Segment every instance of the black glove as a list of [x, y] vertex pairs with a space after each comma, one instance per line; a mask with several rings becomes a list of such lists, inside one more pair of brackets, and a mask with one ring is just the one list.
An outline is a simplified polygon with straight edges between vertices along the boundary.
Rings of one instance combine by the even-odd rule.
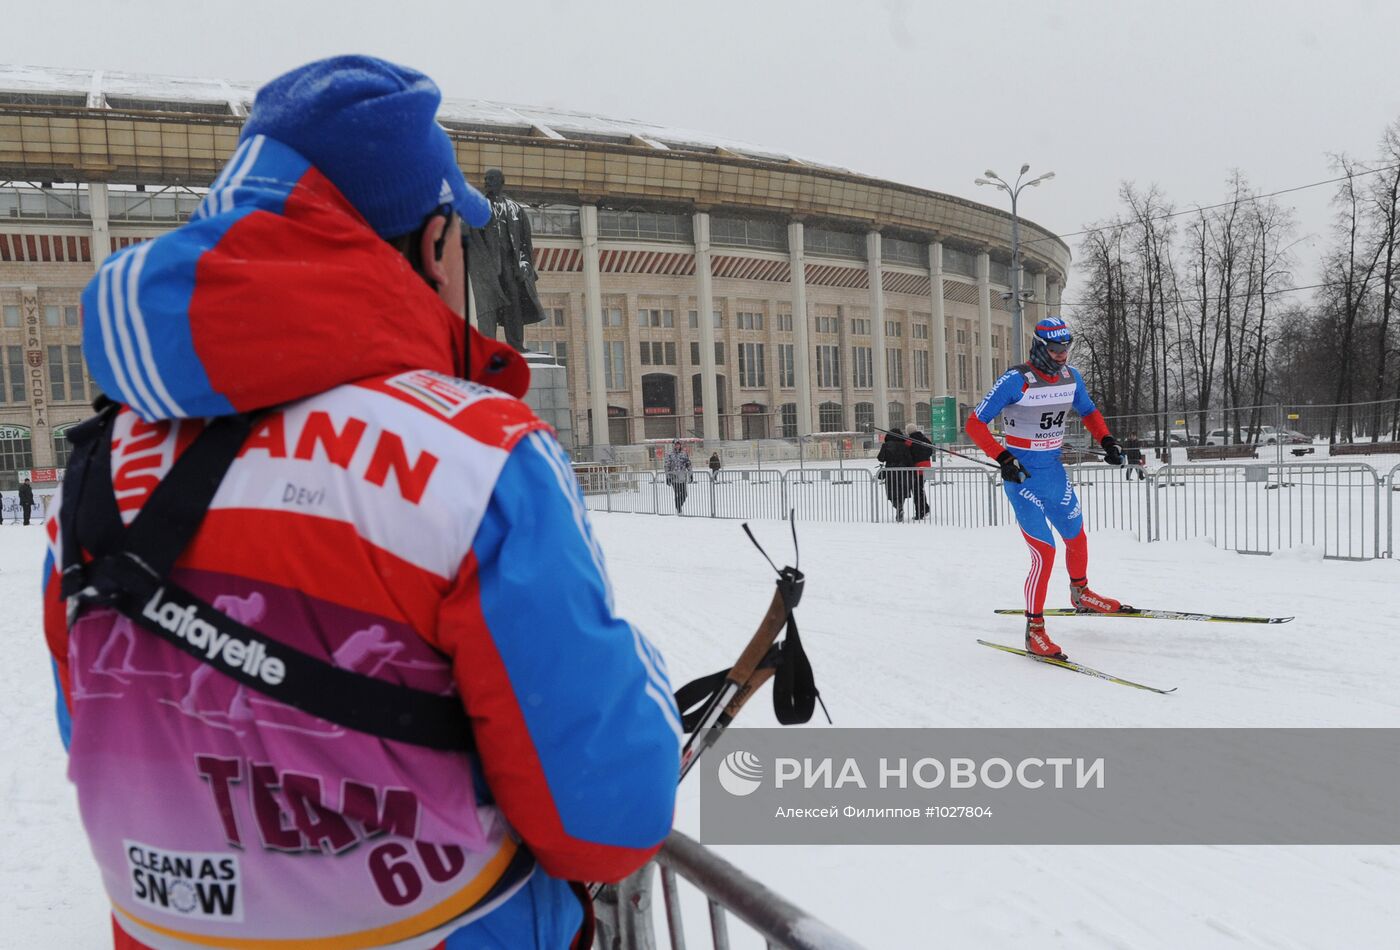
[[1001, 469], [1002, 476], [1005, 481], [1019, 483], [1026, 481], [1028, 474], [1018, 459], [1008, 450], [1004, 450], [995, 458]]
[[1125, 464], [1125, 457], [1120, 444], [1112, 435], [1107, 435], [1099, 442], [1105, 453], [1104, 460], [1108, 465], [1120, 467]]

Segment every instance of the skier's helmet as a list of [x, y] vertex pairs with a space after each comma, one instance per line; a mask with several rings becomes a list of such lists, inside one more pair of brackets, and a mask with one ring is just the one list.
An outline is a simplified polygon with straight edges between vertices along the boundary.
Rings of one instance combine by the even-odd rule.
[[1033, 367], [1047, 375], [1057, 374], [1062, 366], [1049, 357], [1051, 352], [1060, 353], [1067, 352], [1072, 342], [1072, 334], [1064, 320], [1056, 316], [1047, 316], [1036, 323], [1033, 333], [1033, 341], [1029, 356], [1029, 361]]

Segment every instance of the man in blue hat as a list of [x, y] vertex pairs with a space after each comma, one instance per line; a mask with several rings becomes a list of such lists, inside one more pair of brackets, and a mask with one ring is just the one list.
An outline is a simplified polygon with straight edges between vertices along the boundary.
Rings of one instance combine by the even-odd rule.
[[[84, 293], [84, 354], [109, 404], [76, 441], [61, 515], [51, 522], [44, 623], [61, 691], [58, 714], [85, 827], [112, 904], [117, 948], [235, 947], [565, 948], [578, 937], [590, 907], [576, 881], [617, 881], [647, 861], [670, 831], [679, 761], [680, 724], [660, 654], [615, 610], [602, 559], [564, 449], [521, 400], [530, 376], [522, 358], [467, 326], [461, 227], [486, 224], [490, 205], [460, 174], [451, 141], [435, 120], [441, 94], [424, 74], [377, 59], [347, 55], [302, 66], [260, 89], [236, 151], [187, 225], [108, 259]], [[138, 625], [122, 677], [100, 668], [101, 646], [121, 623]], [[177, 507], [198, 491], [206, 501], [192, 514]], [[215, 468], [209, 450], [236, 433]]]
[[[1104, 450], [1106, 463], [1123, 466], [1124, 454], [1088, 393], [1079, 371], [1068, 364], [1073, 335], [1062, 318], [1051, 316], [1037, 322], [1028, 362], [1006, 370], [968, 418], [965, 429], [974, 442], [1001, 467], [1005, 490], [1031, 554], [1031, 570], [1025, 585], [1026, 650], [1039, 656], [1066, 658], [1061, 648], [1047, 635], [1042, 610], [1056, 553], [1051, 524], [1065, 541], [1072, 605], [1082, 612], [1115, 612], [1121, 608], [1119, 601], [1099, 595], [1087, 586], [1088, 553], [1079, 500], [1068, 480], [1061, 456], [1067, 411], [1074, 410]], [[1007, 445], [999, 443], [987, 426], [1000, 415]]]

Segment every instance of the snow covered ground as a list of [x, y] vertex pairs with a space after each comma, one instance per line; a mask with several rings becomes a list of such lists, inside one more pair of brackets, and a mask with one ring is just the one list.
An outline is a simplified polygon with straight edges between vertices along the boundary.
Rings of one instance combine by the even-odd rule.
[[[975, 645], [977, 636], [1016, 644], [1020, 621], [991, 615], [992, 606], [1018, 606], [1026, 565], [1025, 547], [1013, 528], [903, 530], [891, 524], [799, 524], [807, 589], [798, 616], [823, 695], [838, 726], [1400, 727], [1399, 561], [1326, 562], [1306, 550], [1265, 558], [1239, 556], [1199, 542], [1140, 543], [1128, 535], [1097, 531], [1091, 538], [1091, 580], [1098, 590], [1139, 604], [1220, 612], [1297, 615], [1290, 625], [1262, 627], [1073, 618], [1052, 622], [1052, 631], [1076, 660], [1180, 692], [1164, 698], [1043, 667]], [[1397, 934], [1394, 898], [1400, 891], [1400, 848], [1396, 847], [722, 847], [722, 856], [868, 947], [1317, 947], [1393, 945]], [[0, 787], [10, 823], [0, 885], [1, 945], [35, 949], [109, 946], [104, 899], [83, 837], [52, 716], [53, 689], [39, 626], [40, 528], [0, 527], [0, 662], [14, 672], [0, 705]], [[772, 594], [771, 573], [734, 521], [594, 513], [621, 608], [663, 648], [676, 683], [727, 665], [755, 627]], [[778, 522], [757, 522], [753, 528], [776, 561], [789, 558], [788, 530]], [[682, 791], [677, 827], [695, 835], [699, 807], [693, 780]], [[740, 725], [775, 725], [766, 694], [747, 706]], [[691, 945], [709, 945], [702, 906], [690, 899]], [[1067, 603], [1062, 561], [1051, 586], [1051, 605]], [[735, 923], [735, 947], [762, 946]]]

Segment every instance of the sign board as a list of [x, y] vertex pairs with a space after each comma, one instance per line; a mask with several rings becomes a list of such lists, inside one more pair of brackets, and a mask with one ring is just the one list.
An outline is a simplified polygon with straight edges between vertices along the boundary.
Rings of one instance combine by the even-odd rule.
[[27, 439], [31, 437], [31, 430], [29, 427], [14, 425], [0, 425], [0, 440], [21, 439]]
[[1296, 421], [1300, 419], [1300, 415], [1297, 413], [1290, 413], [1287, 415], [1287, 419], [1292, 421]]
[[31, 480], [34, 482], [54, 482], [59, 480], [57, 470], [53, 468], [32, 469]]
[[957, 416], [957, 402], [955, 397], [933, 398], [930, 404], [930, 430], [928, 434], [931, 441], [936, 444], [946, 444], [958, 441], [959, 423]]

